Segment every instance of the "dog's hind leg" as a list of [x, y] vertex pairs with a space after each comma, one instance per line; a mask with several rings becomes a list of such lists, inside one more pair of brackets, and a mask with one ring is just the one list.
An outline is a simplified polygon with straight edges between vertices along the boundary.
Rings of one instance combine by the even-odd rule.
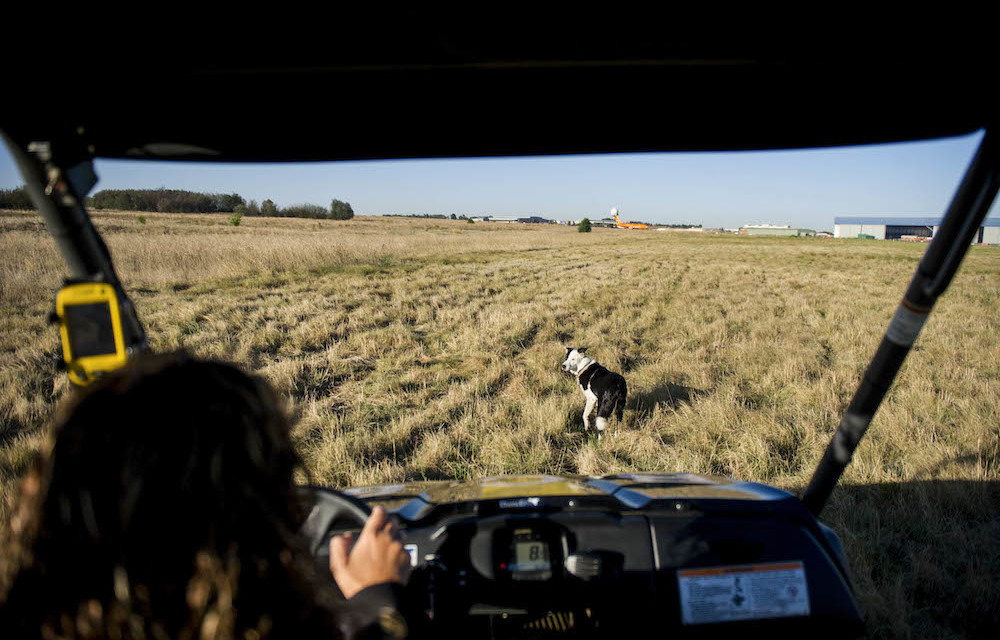
[[624, 402], [620, 398], [612, 396], [611, 398], [605, 398], [598, 409], [597, 428], [599, 433], [604, 431], [607, 426], [609, 420], [613, 415], [617, 417], [617, 421], [613, 435], [617, 437], [617, 432], [622, 420]]
[[590, 428], [590, 417], [597, 403], [597, 396], [588, 396], [583, 415], [584, 427], [588, 432]]

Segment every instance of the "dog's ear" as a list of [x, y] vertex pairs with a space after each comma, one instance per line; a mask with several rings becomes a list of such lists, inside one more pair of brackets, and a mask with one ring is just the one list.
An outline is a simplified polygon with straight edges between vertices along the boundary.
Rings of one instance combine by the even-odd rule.
[[583, 354], [584, 354], [587, 349], [586, 347], [581, 347], [583, 348], [577, 348], [578, 353]]
[[574, 348], [572, 347], [564, 347], [566, 346], [562, 347], [566, 350], [566, 353], [567, 357], [572, 352]]

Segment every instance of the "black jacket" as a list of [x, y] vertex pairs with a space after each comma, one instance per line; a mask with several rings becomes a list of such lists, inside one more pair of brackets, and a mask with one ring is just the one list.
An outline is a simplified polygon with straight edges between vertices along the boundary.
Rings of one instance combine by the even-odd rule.
[[411, 627], [417, 616], [417, 612], [408, 610], [405, 604], [403, 586], [397, 583], [387, 582], [368, 587], [360, 591], [347, 601], [347, 605], [341, 616], [341, 628], [347, 640], [403, 640], [410, 637]]

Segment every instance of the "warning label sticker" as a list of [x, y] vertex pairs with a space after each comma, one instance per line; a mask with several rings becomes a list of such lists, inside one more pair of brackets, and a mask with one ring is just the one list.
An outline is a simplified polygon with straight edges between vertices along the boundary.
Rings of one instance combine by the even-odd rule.
[[909, 347], [913, 345], [928, 317], [928, 313], [909, 309], [905, 302], [900, 304], [886, 331], [886, 339], [900, 346]]
[[804, 567], [802, 561], [707, 568], [678, 569], [678, 578], [683, 624], [692, 624], [810, 615], [810, 608]]

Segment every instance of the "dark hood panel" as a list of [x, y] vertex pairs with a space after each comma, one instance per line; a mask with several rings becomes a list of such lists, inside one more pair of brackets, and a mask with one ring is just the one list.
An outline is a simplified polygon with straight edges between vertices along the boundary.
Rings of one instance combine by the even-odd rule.
[[684, 473], [632, 473], [603, 476], [555, 476], [545, 475], [499, 476], [463, 481], [422, 481], [399, 484], [370, 485], [348, 489], [346, 493], [367, 500], [382, 502], [408, 501], [415, 498], [429, 505], [441, 505], [496, 500], [508, 503], [524, 500], [526, 506], [536, 506], [539, 500], [553, 498], [612, 498], [631, 508], [638, 508], [656, 500], [687, 499], [710, 500], [769, 501], [784, 500], [793, 496], [785, 492], [762, 484], [734, 481], [726, 478]]

